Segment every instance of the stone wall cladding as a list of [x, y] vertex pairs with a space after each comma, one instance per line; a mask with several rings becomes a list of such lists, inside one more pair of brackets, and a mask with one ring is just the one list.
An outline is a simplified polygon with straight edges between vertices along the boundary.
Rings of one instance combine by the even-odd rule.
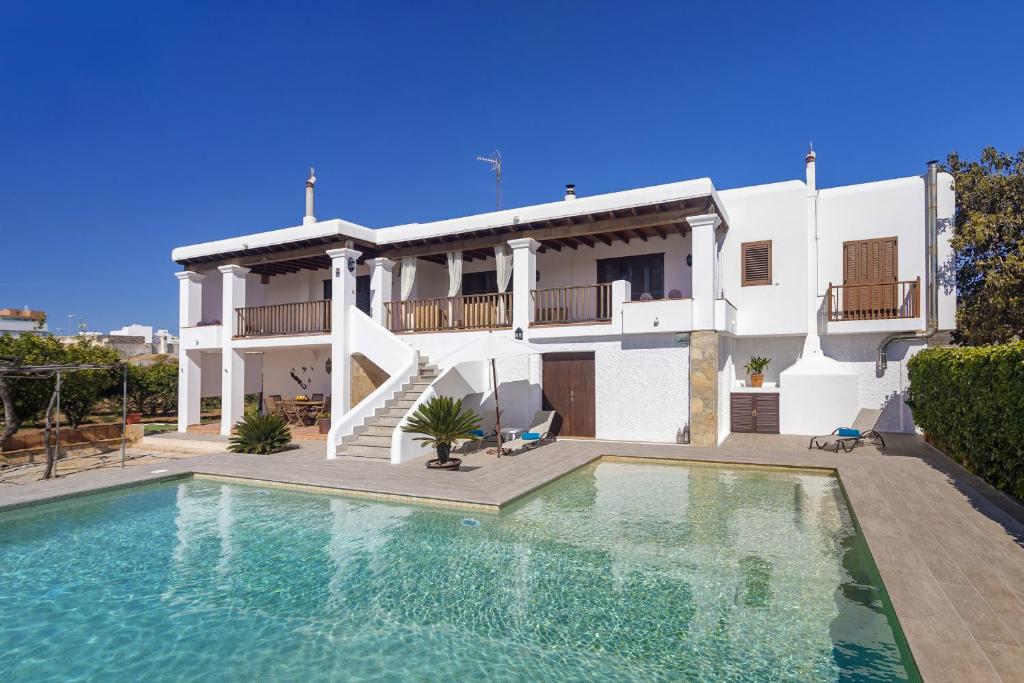
[[690, 355], [689, 374], [690, 396], [690, 420], [691, 442], [694, 446], [713, 447], [718, 444], [718, 356], [719, 348], [718, 333], [714, 331], [696, 331], [690, 334]]

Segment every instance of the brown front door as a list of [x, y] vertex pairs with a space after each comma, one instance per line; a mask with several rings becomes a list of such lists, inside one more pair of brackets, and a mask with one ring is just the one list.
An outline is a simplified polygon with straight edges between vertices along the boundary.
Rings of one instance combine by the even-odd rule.
[[581, 352], [577, 353], [543, 354], [543, 409], [548, 410], [555, 410], [561, 418], [560, 436], [594, 437], [596, 433], [595, 406], [595, 361], [593, 352]]
[[873, 319], [891, 317], [897, 308], [897, 237], [844, 242], [844, 283], [843, 307], [844, 319]]

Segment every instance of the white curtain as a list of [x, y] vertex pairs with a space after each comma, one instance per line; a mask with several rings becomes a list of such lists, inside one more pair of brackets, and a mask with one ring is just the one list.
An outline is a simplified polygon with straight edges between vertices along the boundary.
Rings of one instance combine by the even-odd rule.
[[448, 294], [449, 297], [454, 297], [460, 294], [462, 286], [463, 254], [461, 250], [457, 250], [447, 252], [447, 262], [449, 283]]
[[500, 294], [507, 290], [512, 274], [512, 251], [508, 244], [500, 244], [494, 246], [496, 266], [497, 287]]
[[402, 256], [400, 279], [400, 293], [402, 301], [406, 301], [411, 294], [415, 283], [416, 276], [417, 258], [413, 256]]

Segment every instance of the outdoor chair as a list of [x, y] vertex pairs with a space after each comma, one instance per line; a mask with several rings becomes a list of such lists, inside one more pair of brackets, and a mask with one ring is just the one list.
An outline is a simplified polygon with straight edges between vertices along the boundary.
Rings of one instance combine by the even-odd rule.
[[284, 419], [290, 424], [303, 425], [304, 423], [296, 405], [294, 399], [283, 399], [281, 402], [282, 410]]
[[313, 393], [311, 399], [313, 401], [323, 401], [324, 399], [324, 394], [320, 393]]
[[553, 431], [553, 427], [556, 411], [537, 411], [533, 418], [529, 429], [517, 438], [501, 445], [502, 449], [510, 452], [530, 450], [541, 445], [546, 441], [556, 441]]
[[858, 446], [869, 441], [885, 447], [884, 437], [875, 429], [882, 411], [875, 409], [861, 409], [852, 427], [839, 427], [830, 434], [812, 437], [809, 444], [808, 449], [816, 447], [820, 450], [831, 450], [837, 454], [840, 449], [848, 453]]
[[269, 395], [264, 398], [265, 412], [268, 415], [277, 415], [281, 416], [281, 396], [277, 395]]

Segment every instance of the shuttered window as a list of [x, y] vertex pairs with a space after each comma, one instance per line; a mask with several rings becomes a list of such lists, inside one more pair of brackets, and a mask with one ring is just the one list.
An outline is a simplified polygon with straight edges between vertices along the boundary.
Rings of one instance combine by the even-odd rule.
[[741, 286], [771, 285], [772, 281], [772, 244], [770, 240], [754, 242], [746, 242], [741, 244]]
[[612, 282], [616, 280], [625, 280], [631, 283], [631, 300], [638, 300], [644, 294], [650, 294], [652, 298], [657, 300], [664, 298], [664, 253], [651, 254], [625, 257], [602, 259], [597, 260], [597, 282], [602, 284]]

